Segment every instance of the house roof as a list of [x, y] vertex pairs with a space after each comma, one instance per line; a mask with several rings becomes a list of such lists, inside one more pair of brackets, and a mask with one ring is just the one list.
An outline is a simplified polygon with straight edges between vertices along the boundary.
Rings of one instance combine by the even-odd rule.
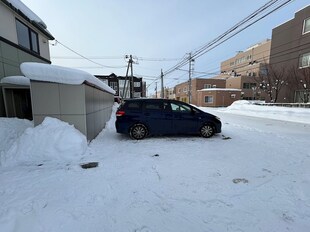
[[52, 35], [47, 29], [47, 27], [46, 25], [41, 18], [40, 18], [23, 3], [19, 0], [0, 0], [19, 15], [29, 22], [36, 28], [46, 36], [49, 40], [53, 40], [55, 39]]

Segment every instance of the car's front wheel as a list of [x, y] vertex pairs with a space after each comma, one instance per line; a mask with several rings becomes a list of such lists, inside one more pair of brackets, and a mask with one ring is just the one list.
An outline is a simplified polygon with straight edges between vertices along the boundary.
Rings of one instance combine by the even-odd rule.
[[137, 124], [133, 125], [130, 129], [130, 133], [129, 133], [131, 138], [133, 139], [140, 140], [145, 138], [148, 132], [146, 126], [142, 124]]
[[210, 124], [207, 124], [203, 125], [200, 129], [200, 135], [205, 138], [209, 138], [213, 136], [215, 134], [215, 130], [213, 126]]

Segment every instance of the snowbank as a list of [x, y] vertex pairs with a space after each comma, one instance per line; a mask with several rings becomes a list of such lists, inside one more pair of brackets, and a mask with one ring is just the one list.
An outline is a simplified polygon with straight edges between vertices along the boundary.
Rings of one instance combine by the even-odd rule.
[[8, 84], [21, 85], [26, 86], [30, 86], [30, 80], [24, 76], [9, 76], [7, 77], [3, 77], [5, 78], [1, 79], [1, 83]]
[[30, 127], [33, 127], [33, 122], [32, 122], [28, 120], [15, 118], [0, 118], [0, 155], [1, 157], [1, 153], [6, 152], [12, 145], [19, 136], [21, 136], [26, 129]]
[[295, 122], [304, 123], [310, 124], [310, 108], [294, 108], [288, 107], [270, 106], [266, 106], [256, 105], [249, 101], [244, 100], [240, 100], [234, 102], [230, 107], [218, 109], [223, 112], [235, 114], [249, 116], [264, 118], [275, 119], [279, 120]]
[[12, 166], [19, 164], [36, 165], [46, 161], [62, 161], [66, 162], [78, 159], [84, 154], [87, 148], [87, 142], [86, 137], [72, 126], [64, 122], [54, 118], [46, 117], [42, 123], [36, 127], [26, 129], [24, 133], [18, 138], [6, 153], [1, 154], [1, 166]]
[[79, 85], [87, 82], [96, 86], [101, 89], [106, 91], [112, 94], [115, 94], [115, 91], [110, 87], [91, 74], [84, 71], [70, 68], [53, 65], [40, 63], [30, 62], [25, 62], [20, 65], [21, 72], [31, 80], [59, 83], [66, 84]]

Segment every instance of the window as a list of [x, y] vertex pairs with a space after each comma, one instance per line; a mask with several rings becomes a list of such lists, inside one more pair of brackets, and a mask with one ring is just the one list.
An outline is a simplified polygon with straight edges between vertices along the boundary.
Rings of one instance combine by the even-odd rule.
[[243, 83], [243, 89], [251, 89], [255, 87], [256, 87], [256, 83]]
[[171, 107], [172, 111], [185, 112], [191, 112], [191, 108], [189, 106], [181, 104], [171, 103]]
[[134, 98], [140, 98], [141, 96], [141, 92], [134, 92]]
[[140, 87], [141, 85], [141, 83], [139, 82], [134, 82], [134, 87]]
[[130, 102], [129, 104], [128, 102], [127, 108], [130, 109], [140, 109], [141, 105], [140, 102]]
[[161, 110], [162, 106], [162, 103], [160, 102], [146, 102], [145, 105], [145, 109], [148, 110]]
[[17, 32], [18, 44], [25, 48], [26, 48], [34, 52], [39, 54], [39, 47], [38, 38], [38, 34], [31, 29], [20, 21], [16, 19], [16, 26]]
[[183, 92], [187, 92], [187, 87], [184, 87], [183, 90]]
[[213, 96], [206, 96], [204, 97], [205, 99], [205, 103], [213, 103]]
[[118, 89], [117, 82], [110, 82], [110, 86], [113, 90], [117, 90]]
[[299, 61], [299, 68], [303, 68], [310, 67], [310, 53], [306, 53], [302, 55], [301, 54]]
[[180, 87], [178, 90], [178, 93], [182, 92], [181, 91]]
[[304, 20], [303, 30], [303, 34], [308, 33], [310, 32], [310, 18]]
[[211, 84], [204, 84], [204, 89], [206, 89], [211, 88]]

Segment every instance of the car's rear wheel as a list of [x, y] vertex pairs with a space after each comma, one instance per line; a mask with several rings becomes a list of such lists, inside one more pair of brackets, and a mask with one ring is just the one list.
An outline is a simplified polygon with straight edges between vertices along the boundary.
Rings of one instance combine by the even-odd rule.
[[200, 135], [205, 138], [209, 138], [213, 136], [215, 134], [215, 130], [213, 125], [209, 124], [207, 124], [203, 125], [200, 129]]
[[131, 138], [133, 139], [140, 140], [145, 138], [148, 132], [146, 126], [142, 124], [137, 124], [133, 125], [130, 129], [130, 133], [129, 133]]

